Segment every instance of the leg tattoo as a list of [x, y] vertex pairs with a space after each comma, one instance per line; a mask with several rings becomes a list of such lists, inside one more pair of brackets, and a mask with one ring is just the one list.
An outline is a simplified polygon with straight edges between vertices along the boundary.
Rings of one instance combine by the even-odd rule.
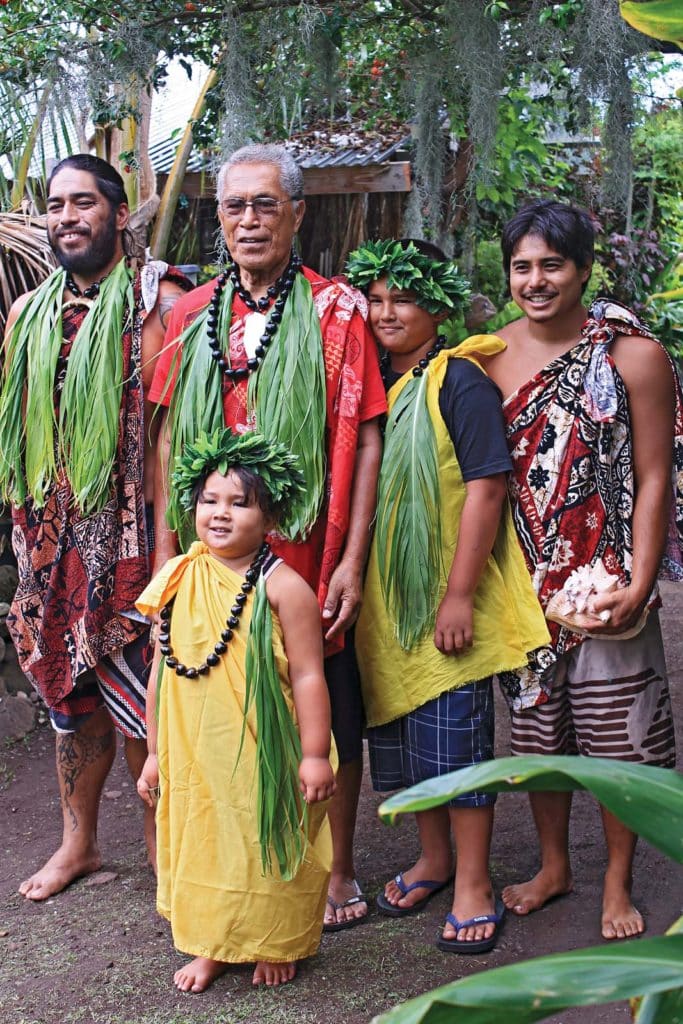
[[73, 795], [78, 778], [86, 767], [92, 764], [108, 753], [114, 742], [114, 731], [110, 730], [100, 736], [90, 736], [76, 733], [60, 734], [57, 745], [57, 762], [63, 785], [64, 806], [71, 819], [73, 832], [78, 830], [78, 818], [70, 802]]

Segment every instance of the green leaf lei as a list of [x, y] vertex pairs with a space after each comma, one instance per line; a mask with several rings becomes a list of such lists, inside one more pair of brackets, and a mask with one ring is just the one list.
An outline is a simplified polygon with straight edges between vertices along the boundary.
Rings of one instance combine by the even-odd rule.
[[346, 267], [346, 274], [351, 284], [365, 292], [374, 281], [386, 276], [388, 287], [413, 292], [417, 305], [434, 315], [447, 311], [451, 316], [467, 307], [470, 294], [469, 283], [451, 260], [439, 261], [420, 253], [412, 241], [404, 244], [391, 238], [377, 241], [368, 241], [349, 255]]
[[272, 873], [272, 854], [277, 861], [281, 879], [288, 880], [295, 877], [304, 859], [307, 845], [307, 809], [299, 790], [298, 770], [302, 755], [300, 738], [285, 700], [273, 651], [272, 636], [272, 617], [264, 579], [260, 576], [256, 586], [246, 654], [245, 674], [246, 684], [242, 740], [246, 726], [246, 716], [251, 705], [255, 704], [257, 725], [256, 729], [257, 797], [258, 830], [263, 873]]
[[426, 391], [429, 371], [418, 377], [411, 377], [398, 396], [387, 419], [383, 457], [379, 480], [376, 537], [378, 565], [383, 597], [394, 623], [395, 633], [402, 648], [409, 650], [434, 627], [439, 587], [443, 566], [440, 520], [440, 496], [437, 442], [427, 403]]
[[[0, 456], [0, 493], [3, 499], [20, 505], [29, 495], [38, 508], [44, 505], [48, 489], [56, 482], [59, 470], [63, 467], [80, 511], [87, 514], [102, 509], [108, 499], [118, 445], [121, 392], [123, 384], [122, 334], [132, 326], [134, 303], [131, 272], [123, 259], [104, 280], [99, 294], [84, 319], [71, 347], [60, 404], [60, 419], [56, 420], [54, 392], [57, 361], [62, 344], [62, 299], [66, 275], [63, 269], [55, 270], [32, 295], [10, 332], [0, 400], [0, 435], [4, 440]], [[26, 389], [26, 414], [22, 414], [23, 391]]]
[[[297, 459], [304, 477], [304, 487], [279, 525], [279, 530], [290, 540], [305, 539], [318, 517], [324, 496], [326, 393], [320, 322], [315, 310], [310, 283], [299, 273], [287, 301], [277, 333], [258, 369], [250, 375], [247, 396], [248, 412], [255, 415], [256, 428], [261, 435], [282, 442]], [[201, 431], [211, 434], [224, 424], [222, 397], [223, 376], [211, 354], [206, 332], [208, 306], [181, 335], [179, 352], [170, 370], [169, 379], [178, 366], [178, 376], [169, 407], [172, 464], [176, 464], [187, 445], [193, 443]], [[167, 513], [168, 525], [177, 532], [181, 546], [185, 551], [195, 538], [193, 518], [181, 504], [177, 493], [172, 490]], [[217, 329], [219, 337], [228, 339], [232, 312], [233, 286], [229, 280], [222, 294]]]

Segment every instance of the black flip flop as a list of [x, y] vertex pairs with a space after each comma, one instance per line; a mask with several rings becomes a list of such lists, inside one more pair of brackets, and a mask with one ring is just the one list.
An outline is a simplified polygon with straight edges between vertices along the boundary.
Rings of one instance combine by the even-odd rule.
[[381, 914], [392, 917], [402, 917], [416, 913], [423, 909], [434, 896], [448, 886], [452, 880], [452, 875], [444, 881], [419, 880], [411, 884], [406, 884], [403, 875], [400, 873], [395, 876], [394, 881], [403, 896], [418, 888], [425, 888], [429, 890], [426, 896], [407, 907], [401, 907], [390, 902], [382, 892], [376, 898], [376, 904]]
[[456, 919], [452, 913], [448, 914], [446, 920], [455, 928], [456, 932], [463, 928], [474, 926], [480, 924], [492, 923], [496, 926], [493, 933], [489, 938], [476, 941], [459, 940], [456, 938], [446, 939], [441, 935], [436, 944], [441, 951], [468, 955], [480, 954], [492, 951], [495, 947], [499, 937], [505, 910], [505, 906], [501, 900], [496, 900], [495, 913], [477, 916], [463, 921]]

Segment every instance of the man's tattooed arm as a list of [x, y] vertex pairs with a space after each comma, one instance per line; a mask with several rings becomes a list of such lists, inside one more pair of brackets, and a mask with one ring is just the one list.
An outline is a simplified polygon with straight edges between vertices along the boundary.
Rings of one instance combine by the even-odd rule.
[[157, 304], [157, 310], [160, 321], [165, 331], [168, 325], [168, 321], [171, 311], [177, 300], [185, 294], [182, 290], [178, 289], [166, 291], [161, 295]]

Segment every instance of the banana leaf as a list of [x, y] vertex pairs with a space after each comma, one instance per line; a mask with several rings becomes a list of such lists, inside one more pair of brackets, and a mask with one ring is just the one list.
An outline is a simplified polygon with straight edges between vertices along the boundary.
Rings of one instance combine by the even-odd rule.
[[671, 770], [599, 758], [558, 756], [523, 756], [504, 758], [487, 762], [428, 780], [399, 793], [382, 803], [378, 813], [383, 820], [392, 823], [398, 814], [428, 809], [445, 803], [456, 796], [476, 790], [485, 792], [526, 791], [566, 791], [585, 788], [628, 827], [677, 862], [683, 863], [683, 777]]
[[631, 2], [631, 0], [621, 0], [620, 5], [620, 14], [629, 25], [645, 35], [683, 45], [683, 9], [680, 0], [649, 0], [649, 2]]
[[[646, 995], [643, 999], [638, 1001], [634, 1018], [636, 1024], [683, 1024], [683, 987], [669, 991]], [[667, 935], [676, 935], [683, 936], [683, 915], [667, 930]]]
[[[442, 987], [405, 1003], [375, 1018], [373, 1024], [517, 1024], [531, 1024], [571, 1007], [597, 1005], [631, 998], [635, 995], [679, 991], [683, 980], [683, 934], [622, 942], [618, 945], [597, 947], [556, 954], [481, 972]], [[663, 1024], [663, 1018], [653, 1018], [648, 1024]]]

